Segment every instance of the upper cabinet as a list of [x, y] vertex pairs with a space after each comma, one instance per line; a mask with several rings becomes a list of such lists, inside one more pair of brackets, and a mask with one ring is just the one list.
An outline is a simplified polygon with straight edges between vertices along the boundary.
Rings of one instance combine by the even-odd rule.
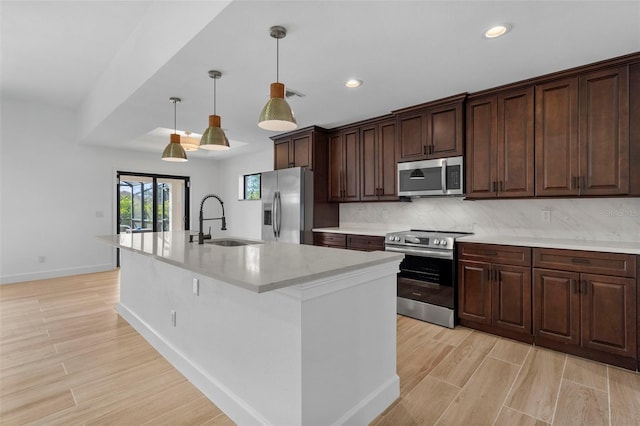
[[396, 119], [390, 115], [334, 130], [329, 135], [329, 200], [337, 202], [364, 201], [388, 201], [397, 200], [396, 133]]
[[468, 198], [529, 197], [534, 195], [534, 93], [533, 86], [524, 87], [484, 94], [479, 97], [470, 98], [466, 107], [467, 114], [466, 131], [466, 191]]
[[360, 136], [358, 127], [348, 127], [329, 133], [329, 201], [337, 202], [354, 201], [359, 201], [360, 197]]
[[607, 195], [623, 195], [630, 192], [629, 157], [630, 153], [629, 134], [629, 98], [627, 65], [587, 73], [577, 76], [541, 84], [536, 86], [536, 196]]
[[272, 137], [274, 144], [274, 168], [275, 170], [293, 167], [307, 167], [312, 169], [316, 168], [318, 160], [326, 161], [326, 130], [316, 126], [312, 126], [296, 131], [285, 134]]
[[392, 201], [398, 199], [397, 192], [396, 139], [396, 120], [392, 117], [387, 117], [360, 127], [361, 158], [360, 191], [360, 201]]
[[398, 162], [457, 156], [463, 155], [464, 149], [464, 102], [466, 93], [452, 97], [400, 110], [394, 111], [397, 116], [398, 124]]

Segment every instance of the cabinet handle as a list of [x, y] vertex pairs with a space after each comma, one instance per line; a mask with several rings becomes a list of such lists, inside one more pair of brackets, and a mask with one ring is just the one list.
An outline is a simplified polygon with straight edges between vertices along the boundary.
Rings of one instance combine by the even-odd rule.
[[486, 256], [496, 256], [497, 254], [497, 252], [493, 251], [487, 251], [483, 253]]
[[590, 264], [590, 260], [589, 259], [577, 258], [572, 258], [572, 260], [571, 260], [573, 264], [583, 264], [588, 265]]
[[420, 297], [421, 296], [423, 295], [421, 293], [413, 292], [412, 291], [412, 295]]
[[497, 192], [497, 183], [498, 182], [494, 181], [492, 183], [492, 191], [490, 192]]
[[572, 176], [571, 181], [571, 188], [573, 189], [577, 189], [578, 185], [578, 177], [576, 176]]
[[580, 292], [580, 290], [576, 280], [572, 279], [570, 282], [572, 287], [573, 287], [573, 293], [576, 294]]
[[435, 153], [435, 145], [432, 144], [431, 147], [431, 154]]
[[580, 179], [580, 186], [579, 184], [580, 189], [586, 189], [586, 176], [581, 176]]
[[423, 149], [422, 152], [423, 150], [423, 155], [426, 154], [427, 154], [427, 146], [425, 145], [423, 145]]
[[586, 280], [581, 280], [581, 287], [580, 291], [581, 293], [586, 295], [587, 293], [587, 285]]
[[503, 192], [504, 188], [504, 186], [503, 181], [499, 181], [499, 192]]

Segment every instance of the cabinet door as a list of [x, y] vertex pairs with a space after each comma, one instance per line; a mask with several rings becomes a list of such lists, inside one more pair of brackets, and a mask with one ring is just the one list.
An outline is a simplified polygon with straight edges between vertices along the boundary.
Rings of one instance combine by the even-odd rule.
[[578, 194], [579, 159], [578, 142], [578, 77], [553, 82], [536, 86], [535, 91], [535, 132], [536, 196], [566, 196]]
[[343, 194], [342, 179], [342, 175], [344, 159], [344, 150], [342, 138], [340, 132], [330, 134], [328, 137], [329, 151], [329, 174], [328, 178], [329, 190], [329, 201], [336, 202], [342, 201]]
[[466, 193], [468, 198], [492, 198], [496, 196], [496, 189], [494, 184], [496, 180], [497, 126], [497, 103], [496, 96], [473, 100], [467, 103], [466, 148], [465, 169], [466, 175]]
[[497, 163], [498, 197], [526, 197], [534, 195], [534, 101], [533, 86], [522, 89], [514, 90], [499, 94], [497, 102], [498, 114]]
[[463, 134], [462, 101], [454, 104], [429, 109], [426, 116], [427, 120], [427, 158], [437, 158], [463, 155]]
[[623, 278], [600, 275], [581, 274], [582, 294], [581, 315], [582, 335], [582, 346], [590, 349], [594, 349], [614, 354], [636, 358], [636, 325], [635, 280], [630, 278]]
[[531, 268], [505, 265], [496, 265], [492, 265], [494, 278], [492, 282], [492, 325], [499, 328], [529, 335], [532, 335], [531, 290]]
[[580, 341], [580, 313], [579, 274], [566, 272], [534, 268], [533, 273], [534, 284], [533, 289], [533, 318], [534, 336], [566, 344], [579, 345]]
[[426, 144], [426, 136], [425, 111], [417, 111], [399, 115], [398, 119], [399, 131], [398, 156], [398, 161], [402, 162], [420, 160], [426, 158], [427, 149]]
[[629, 192], [629, 121], [628, 74], [627, 66], [589, 73], [580, 77], [580, 171], [581, 177], [580, 194], [585, 195], [608, 195], [625, 194]]
[[343, 183], [344, 193], [343, 201], [358, 201], [360, 198], [360, 153], [359, 128], [345, 130], [342, 133], [344, 152], [343, 175], [344, 185]]
[[491, 290], [490, 279], [491, 265], [485, 262], [459, 261], [458, 265], [458, 300], [459, 318], [485, 324], [491, 324]]
[[377, 170], [379, 193], [379, 200], [392, 201], [398, 199], [397, 192], [397, 172], [396, 149], [396, 122], [394, 118], [380, 123], [378, 129], [378, 166]]
[[302, 135], [293, 137], [292, 142], [292, 147], [293, 167], [306, 167], [311, 168], [313, 167], [312, 156], [312, 138], [311, 134]]
[[378, 148], [378, 127], [375, 123], [366, 127], [362, 127], [360, 131], [362, 159], [361, 168], [362, 172], [360, 178], [361, 192], [360, 200], [367, 201], [378, 200], [379, 191], [378, 180], [378, 162], [380, 154]]
[[289, 148], [290, 144], [288, 140], [283, 142], [276, 142], [274, 148], [274, 170], [284, 169], [290, 167], [289, 156]]

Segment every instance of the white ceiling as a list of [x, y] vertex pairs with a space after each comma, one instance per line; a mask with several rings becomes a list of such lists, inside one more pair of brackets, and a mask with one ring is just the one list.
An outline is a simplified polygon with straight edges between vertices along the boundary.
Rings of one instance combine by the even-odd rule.
[[[640, 0], [628, 1], [317, 1], [66, 1], [0, 1], [1, 26], [1, 96], [69, 107], [78, 113], [78, 142], [134, 150], [161, 152], [169, 138], [159, 128], [173, 128], [173, 107], [168, 101], [171, 96], [183, 98], [178, 107], [178, 130], [203, 133], [212, 110], [212, 83], [206, 72], [214, 68], [224, 73], [217, 83], [217, 111], [234, 148], [224, 154], [200, 151], [189, 156], [219, 158], [270, 148], [270, 136], [277, 134], [257, 128], [257, 117], [269, 94], [269, 84], [275, 80], [275, 40], [268, 35], [271, 25], [283, 25], [289, 30], [286, 38], [280, 41], [280, 82], [307, 96], [289, 100], [300, 126], [319, 125], [327, 128], [387, 113], [396, 109], [463, 92], [471, 92], [640, 50]], [[480, 35], [487, 27], [505, 21], [514, 27], [503, 39], [487, 40]], [[352, 76], [365, 82], [358, 89], [347, 89], [343, 83]]]

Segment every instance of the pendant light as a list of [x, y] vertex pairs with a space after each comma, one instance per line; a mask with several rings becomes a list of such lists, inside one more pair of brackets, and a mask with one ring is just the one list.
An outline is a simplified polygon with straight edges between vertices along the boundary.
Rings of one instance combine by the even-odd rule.
[[281, 26], [274, 26], [270, 28], [270, 36], [276, 39], [277, 49], [276, 82], [271, 84], [270, 89], [270, 98], [264, 107], [259, 117], [258, 126], [263, 129], [275, 131], [289, 131], [297, 128], [297, 124], [293, 112], [285, 99], [285, 85], [279, 82], [279, 39], [286, 37], [286, 29]]
[[419, 169], [414, 169], [410, 174], [409, 179], [414, 180], [424, 180], [425, 178], [424, 174], [422, 170], [422, 169], [417, 168]]
[[226, 150], [230, 148], [228, 139], [221, 127], [221, 120], [220, 116], [216, 115], [216, 80], [221, 78], [222, 75], [220, 71], [210, 70], [208, 73], [209, 77], [213, 80], [213, 106], [214, 114], [209, 116], [209, 126], [204, 132], [200, 142], [200, 148], [208, 150]]
[[180, 143], [184, 150], [188, 152], [189, 151], [197, 151], [199, 147], [200, 143], [200, 141], [195, 138], [193, 138], [189, 135], [193, 134], [189, 131], [185, 131], [185, 136], [180, 138]]
[[170, 135], [170, 142], [164, 150], [162, 156], [162, 160], [166, 161], [181, 162], [187, 162], [187, 157], [184, 149], [180, 143], [180, 136], [177, 132], [177, 118], [176, 120], [177, 112], [176, 105], [181, 102], [181, 98], [170, 97], [170, 102], [174, 104], [174, 133]]

